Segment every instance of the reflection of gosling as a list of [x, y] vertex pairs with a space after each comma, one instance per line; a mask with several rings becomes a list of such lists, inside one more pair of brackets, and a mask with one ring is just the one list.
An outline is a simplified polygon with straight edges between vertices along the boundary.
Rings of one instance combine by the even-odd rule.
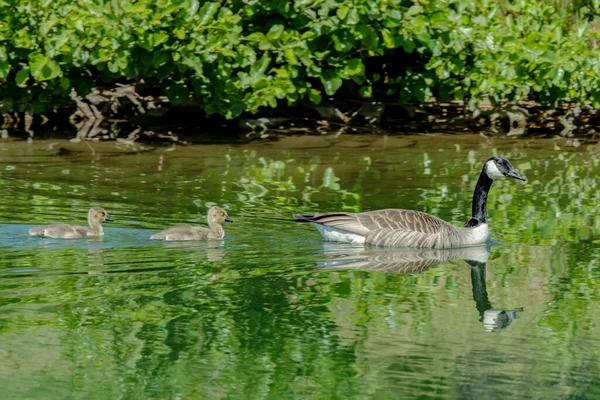
[[207, 219], [209, 227], [191, 226], [181, 226], [170, 228], [151, 236], [150, 239], [172, 241], [187, 240], [223, 239], [224, 235], [224, 231], [221, 225], [222, 221], [229, 222], [233, 222], [229, 217], [226, 211], [219, 207], [213, 206], [208, 211]]
[[112, 221], [112, 219], [104, 209], [100, 207], [92, 207], [88, 213], [88, 223], [91, 228], [67, 224], [61, 224], [47, 225], [34, 227], [29, 230], [29, 234], [32, 236], [38, 236], [52, 238], [77, 239], [77, 238], [96, 237], [104, 235], [101, 223], [105, 221]]

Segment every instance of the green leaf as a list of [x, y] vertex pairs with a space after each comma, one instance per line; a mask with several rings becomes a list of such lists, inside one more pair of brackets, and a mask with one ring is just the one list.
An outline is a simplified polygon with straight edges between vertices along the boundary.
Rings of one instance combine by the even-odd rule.
[[288, 48], [284, 50], [284, 55], [288, 64], [293, 65], [300, 65], [299, 61], [293, 49], [289, 48]]
[[350, 9], [346, 18], [346, 24], [351, 25], [357, 25], [360, 20], [359, 11], [358, 13], [358, 8], [355, 6]]
[[387, 8], [385, 14], [385, 18], [383, 22], [383, 25], [388, 28], [398, 27], [402, 25], [402, 15], [400, 11], [400, 10], [392, 8]]
[[175, 34], [176, 38], [180, 40], [184, 40], [186, 36], [186, 32], [185, 29], [181, 28], [177, 29], [174, 29], [173, 32]]
[[379, 50], [379, 38], [377, 33], [373, 27], [366, 25], [362, 25], [357, 28], [362, 37], [362, 42], [364, 46], [371, 50]]
[[0, 79], [3, 79], [7, 77], [10, 71], [10, 64], [6, 61], [2, 60], [1, 62], [0, 60]]
[[15, 82], [18, 85], [22, 85], [28, 82], [30, 76], [29, 71], [29, 67], [24, 67], [16, 73]]
[[326, 94], [330, 96], [334, 95], [338, 89], [342, 86], [342, 79], [335, 70], [325, 70], [321, 77], [322, 84], [323, 83]]
[[335, 49], [340, 52], [348, 52], [352, 50], [355, 46], [355, 42], [354, 38], [351, 33], [346, 30], [336, 31], [332, 36], [332, 41], [333, 39]]
[[219, 3], [213, 2], [208, 2], [203, 5], [199, 11], [200, 21], [198, 22], [198, 26], [203, 26], [208, 24], [212, 20], [219, 8]]
[[315, 104], [320, 104], [322, 100], [321, 92], [315, 89], [311, 88], [307, 91], [307, 92], [309, 100]]
[[343, 5], [336, 9], [336, 14], [340, 20], [343, 20], [348, 15], [349, 11], [350, 10], [348, 6], [344, 5]]
[[255, 32], [245, 37], [245, 40], [249, 41], [258, 42], [266, 42], [267, 40], [266, 36], [263, 33], [259, 32]]
[[430, 23], [431, 23], [433, 27], [443, 31], [447, 31], [449, 28], [448, 19], [445, 12], [438, 11], [433, 14], [429, 17]]
[[411, 38], [401, 38], [400, 40], [400, 44], [407, 53], [411, 53], [415, 50], [416, 46], [415, 41]]
[[186, 84], [179, 83], [174, 83], [166, 88], [166, 94], [170, 101], [174, 104], [179, 104], [185, 101], [189, 98], [189, 90]]
[[157, 32], [152, 35], [152, 40], [154, 47], [156, 47], [167, 41], [169, 37], [166, 33], [162, 32]]
[[97, 17], [102, 17], [103, 15], [103, 2], [101, 1], [86, 1], [82, 3], [82, 4], [86, 6], [88, 11], [93, 15]]
[[348, 61], [344, 69], [344, 72], [349, 76], [364, 76], [365, 71], [365, 67], [361, 59], [360, 59], [355, 58]]
[[417, 100], [421, 102], [425, 102], [429, 100], [431, 96], [431, 92], [429, 88], [425, 83], [424, 81], [418, 81], [414, 87], [413, 86], [412, 94]]
[[281, 24], [274, 24], [270, 29], [266, 36], [269, 40], [275, 40], [279, 39], [282, 35], [284, 31], [284, 26]]
[[111, 73], [115, 74], [119, 72], [119, 68], [116, 62], [115, 62], [111, 60], [107, 64], [108, 69]]
[[383, 43], [386, 48], [391, 49], [395, 48], [396, 47], [395, 38], [393, 34], [387, 29], [383, 29], [382, 32]]
[[437, 77], [441, 79], [442, 80], [449, 78], [450, 74], [450, 72], [446, 69], [447, 65], [445, 64], [441, 64], [443, 65], [438, 66], [435, 70]]
[[32, 76], [37, 82], [48, 80], [55, 78], [61, 74], [60, 68], [56, 62], [50, 59], [46, 56], [39, 53], [32, 53], [29, 55], [29, 59], [30, 71]]
[[264, 100], [270, 107], [275, 108], [277, 107], [277, 101], [275, 96], [271, 94], [264, 96]]
[[252, 81], [256, 81], [262, 77], [265, 73], [267, 69], [270, 62], [270, 57], [266, 52], [258, 61], [251, 66], [250, 70], [249, 75]]
[[71, 88], [71, 84], [69, 79], [64, 77], [60, 79], [60, 85], [62, 89], [66, 92]]
[[161, 50], [163, 51], [154, 51], [152, 54], [152, 65], [154, 68], [158, 68], [164, 65], [168, 62], [171, 57], [171, 54], [167, 51]]
[[454, 90], [454, 97], [458, 100], [463, 100], [465, 96], [465, 92], [463, 88], [461, 87], [456, 87]]
[[359, 93], [360, 97], [367, 98], [371, 97], [372, 95], [372, 88], [369, 84], [369, 86], [363, 86], [359, 88]]
[[415, 4], [408, 9], [407, 14], [408, 15], [410, 16], [418, 14], [423, 13], [424, 10], [422, 6], [418, 4]]

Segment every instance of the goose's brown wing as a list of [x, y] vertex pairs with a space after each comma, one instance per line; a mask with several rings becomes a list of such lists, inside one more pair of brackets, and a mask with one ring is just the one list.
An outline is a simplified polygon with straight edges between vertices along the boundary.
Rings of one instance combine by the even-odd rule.
[[294, 215], [295, 221], [315, 223], [365, 236], [365, 242], [373, 245], [426, 248], [438, 248], [451, 247], [451, 241], [457, 233], [457, 228], [450, 224], [440, 219], [419, 211], [396, 209], [386, 209], [359, 213], [340, 213], [306, 214]]
[[359, 213], [333, 213], [311, 214], [298, 214], [294, 215], [295, 221], [306, 222], [310, 222], [332, 227], [357, 234], [364, 235], [372, 231], [384, 229], [433, 234], [455, 228], [454, 226], [442, 220], [425, 213], [411, 210], [395, 209], [386, 209]]

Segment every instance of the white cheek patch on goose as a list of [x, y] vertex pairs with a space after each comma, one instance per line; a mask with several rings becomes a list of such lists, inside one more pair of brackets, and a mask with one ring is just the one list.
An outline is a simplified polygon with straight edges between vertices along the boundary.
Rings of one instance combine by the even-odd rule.
[[486, 164], [486, 173], [489, 178], [493, 180], [504, 177], [504, 175], [497, 167], [494, 161], [488, 161]]

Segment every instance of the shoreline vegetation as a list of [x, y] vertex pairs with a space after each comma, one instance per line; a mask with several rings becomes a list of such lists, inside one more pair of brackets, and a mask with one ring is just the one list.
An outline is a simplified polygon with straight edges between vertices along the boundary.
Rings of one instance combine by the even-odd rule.
[[526, 135], [594, 138], [600, 121], [600, 72], [598, 16], [600, 12], [597, 2], [581, 0], [571, 2], [522, 0], [510, 2], [451, 0], [446, 2], [369, 0], [356, 4], [350, 0], [269, 0], [254, 2], [178, 0], [125, 2], [117, 1], [91, 3], [22, 1], [0, 4], [0, 133], [2, 137], [68, 137], [74, 140], [169, 141], [196, 141], [237, 138], [266, 138], [282, 134], [410, 133], [452, 132], [516, 137]]

